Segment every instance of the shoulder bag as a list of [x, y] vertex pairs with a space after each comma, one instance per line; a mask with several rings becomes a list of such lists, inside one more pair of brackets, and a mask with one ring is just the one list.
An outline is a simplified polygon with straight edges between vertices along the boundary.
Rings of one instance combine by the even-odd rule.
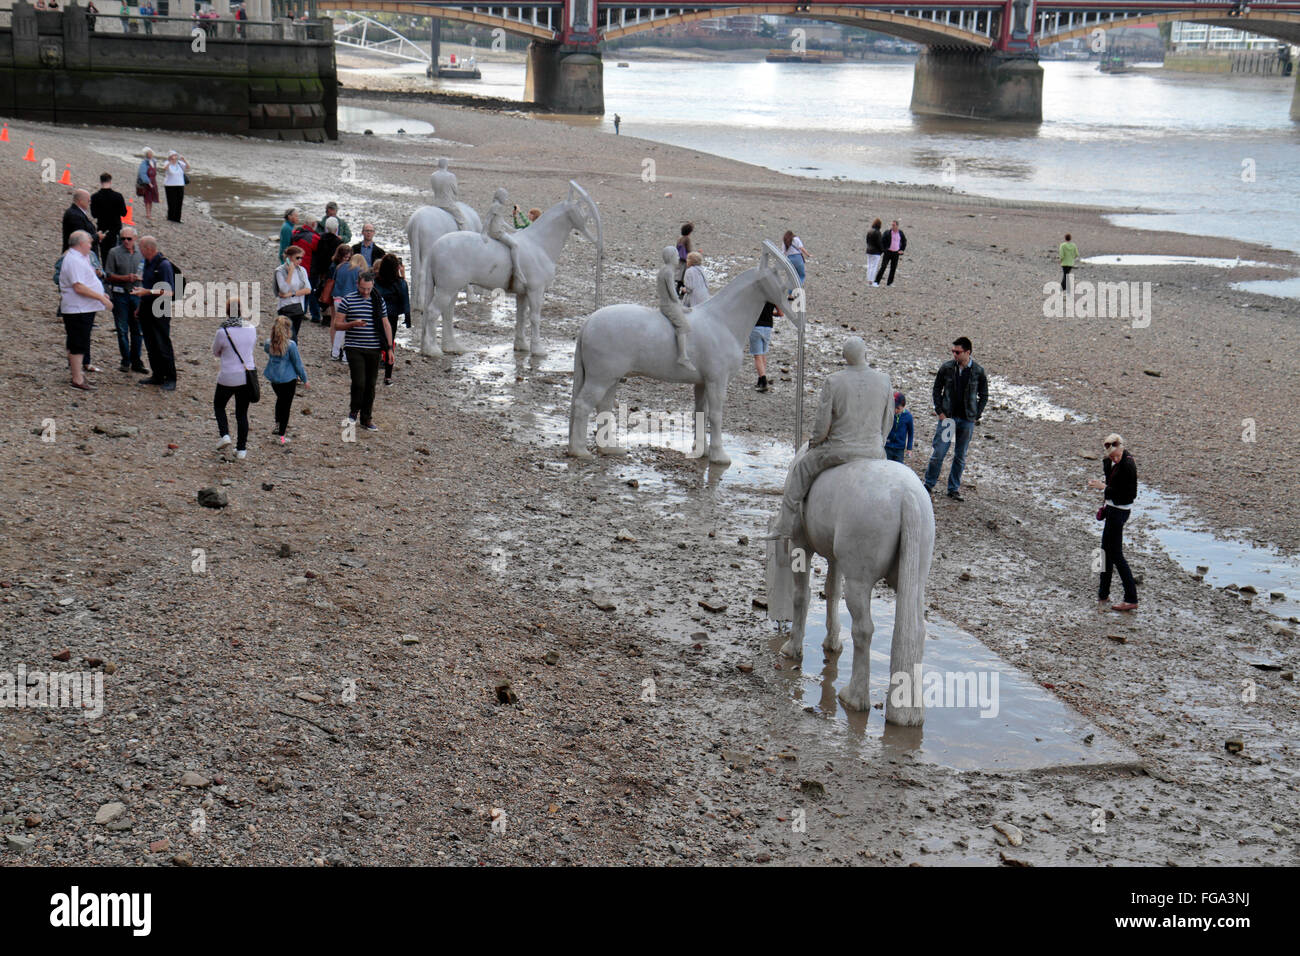
[[[245, 386], [250, 403], [257, 403], [260, 399], [260, 385], [256, 370], [245, 367]], [[225, 333], [230, 344], [240, 362], [244, 364], [242, 356], [234, 345], [228, 329], [224, 329]]]

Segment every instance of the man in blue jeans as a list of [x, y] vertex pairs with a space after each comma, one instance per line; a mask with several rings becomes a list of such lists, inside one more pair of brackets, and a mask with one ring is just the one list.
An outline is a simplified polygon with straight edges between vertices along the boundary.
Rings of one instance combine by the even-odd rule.
[[113, 305], [113, 313], [121, 359], [120, 371], [147, 372], [141, 360], [142, 332], [137, 315], [138, 299], [130, 293], [143, 280], [143, 256], [136, 247], [136, 233], [132, 226], [122, 226], [119, 241], [107, 254], [104, 269]]
[[937, 373], [933, 389], [933, 405], [938, 419], [931, 458], [924, 479], [926, 491], [932, 493], [950, 446], [956, 443], [948, 480], [948, 497], [958, 501], [965, 500], [960, 493], [960, 482], [974, 425], [978, 424], [988, 400], [988, 385], [985, 370], [972, 360], [972, 344], [969, 338], [962, 336], [953, 341], [951, 350], [953, 358], [943, 363]]

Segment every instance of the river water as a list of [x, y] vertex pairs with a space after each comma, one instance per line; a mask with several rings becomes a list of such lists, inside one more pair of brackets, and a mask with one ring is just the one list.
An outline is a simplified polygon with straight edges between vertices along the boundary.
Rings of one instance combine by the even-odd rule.
[[[1225, 237], [1224, 256], [1235, 256], [1232, 239], [1253, 241], [1300, 253], [1300, 125], [1288, 118], [1294, 79], [1166, 73], [1152, 66], [1121, 75], [1101, 75], [1090, 62], [1044, 62], [1043, 123], [1037, 127], [921, 118], [910, 114], [912, 63], [787, 64], [634, 60], [623, 70], [611, 55], [604, 70], [606, 114], [603, 119], [572, 117], [574, 123], [611, 125], [614, 113], [622, 115], [622, 133], [738, 159], [796, 175], [946, 186], [961, 192], [1017, 200], [1049, 200], [1160, 213], [1115, 215], [1118, 224]], [[519, 99], [523, 90], [524, 65], [481, 62], [483, 81], [438, 81], [439, 88]]]

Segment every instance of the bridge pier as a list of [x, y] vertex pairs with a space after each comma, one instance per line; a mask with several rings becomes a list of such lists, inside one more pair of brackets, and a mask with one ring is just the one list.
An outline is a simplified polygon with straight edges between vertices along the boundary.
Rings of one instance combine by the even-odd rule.
[[1043, 71], [1035, 56], [1011, 56], [993, 52], [926, 48], [915, 64], [911, 111], [923, 115], [980, 119], [984, 120], [1040, 123], [1042, 118], [1042, 85]]
[[535, 40], [528, 46], [525, 88], [525, 100], [559, 112], [598, 115], [604, 113], [603, 90], [603, 62], [598, 48], [589, 46], [577, 47]]
[[441, 19], [437, 17], [430, 17], [431, 29], [431, 35], [430, 46], [431, 56], [432, 74], [435, 78], [438, 74], [441, 40]]
[[1294, 70], [1296, 74], [1296, 83], [1290, 109], [1290, 117], [1293, 121], [1300, 122], [1300, 67]]

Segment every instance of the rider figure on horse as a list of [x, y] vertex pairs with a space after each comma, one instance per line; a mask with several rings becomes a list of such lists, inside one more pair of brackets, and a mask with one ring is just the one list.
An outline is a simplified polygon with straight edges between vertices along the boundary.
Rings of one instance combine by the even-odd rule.
[[431, 175], [431, 183], [434, 195], [434, 206], [442, 209], [453, 216], [458, 230], [464, 230], [467, 224], [463, 213], [458, 204], [458, 184], [456, 176], [448, 170], [448, 158], [442, 157], [437, 160], [437, 168]]
[[687, 356], [687, 337], [690, 332], [690, 327], [686, 319], [685, 310], [676, 291], [676, 267], [678, 260], [678, 254], [675, 247], [669, 246], [662, 250], [663, 264], [659, 270], [657, 278], [657, 289], [659, 308], [663, 315], [671, 322], [675, 331], [677, 355], [677, 364], [692, 372], [698, 371]]
[[507, 190], [503, 187], [497, 189], [487, 215], [482, 232], [485, 242], [491, 239], [496, 239], [504, 243], [509, 251], [511, 263], [511, 278], [506, 285], [508, 292], [516, 276], [522, 279], [519, 269], [518, 256], [518, 245], [508, 218], [512, 207]]
[[817, 476], [824, 470], [858, 459], [885, 459], [884, 442], [892, 429], [894, 416], [893, 393], [889, 377], [868, 367], [866, 363], [866, 345], [862, 338], [853, 335], [845, 341], [842, 350], [849, 367], [829, 376], [823, 388], [820, 406], [807, 452], [797, 457], [790, 467], [778, 520], [768, 539], [792, 538], [796, 528], [802, 503]]

